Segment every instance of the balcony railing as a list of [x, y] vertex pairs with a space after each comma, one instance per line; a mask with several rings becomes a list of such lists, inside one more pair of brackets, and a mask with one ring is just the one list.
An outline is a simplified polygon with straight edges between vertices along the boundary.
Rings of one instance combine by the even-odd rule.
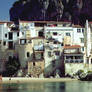
[[83, 63], [83, 59], [67, 59], [66, 58], [65, 63]]

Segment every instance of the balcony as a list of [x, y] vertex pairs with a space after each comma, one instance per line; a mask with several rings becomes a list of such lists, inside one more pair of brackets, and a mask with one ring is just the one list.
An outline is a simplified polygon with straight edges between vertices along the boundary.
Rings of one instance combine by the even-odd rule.
[[67, 59], [66, 58], [65, 63], [83, 63], [83, 59]]
[[43, 51], [44, 49], [44, 48], [43, 44], [39, 45], [35, 45], [34, 48], [35, 51]]

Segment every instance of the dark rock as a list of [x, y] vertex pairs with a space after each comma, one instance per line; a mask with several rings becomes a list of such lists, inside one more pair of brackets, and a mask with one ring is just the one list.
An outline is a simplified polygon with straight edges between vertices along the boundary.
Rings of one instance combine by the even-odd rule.
[[84, 25], [86, 20], [87, 19], [92, 21], [92, 0], [20, 0], [16, 1], [13, 5], [10, 10], [10, 20], [16, 22], [18, 22], [18, 20], [39, 21], [45, 21], [43, 20], [48, 21], [71, 21], [75, 24], [79, 24]]

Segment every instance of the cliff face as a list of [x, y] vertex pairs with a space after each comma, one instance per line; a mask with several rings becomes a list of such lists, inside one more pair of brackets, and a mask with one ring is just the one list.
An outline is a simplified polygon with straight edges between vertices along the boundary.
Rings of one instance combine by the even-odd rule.
[[62, 21], [60, 20], [64, 21], [66, 20], [67, 21], [71, 21], [75, 24], [82, 24], [82, 25], [84, 24], [86, 19], [92, 20], [92, 12], [91, 14], [92, 10], [92, 0], [19, 0], [17, 1], [13, 4], [13, 5], [10, 10], [10, 19], [11, 21], [15, 21], [15, 22], [19, 20], [25, 20], [40, 21], [46, 20], [49, 21], [47, 20], [52, 21]]

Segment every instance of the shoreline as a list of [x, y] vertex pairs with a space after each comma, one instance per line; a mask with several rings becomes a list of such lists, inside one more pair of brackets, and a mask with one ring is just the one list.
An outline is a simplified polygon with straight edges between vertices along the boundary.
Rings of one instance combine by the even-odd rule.
[[27, 83], [40, 82], [65, 82], [70, 81], [68, 82], [74, 81], [78, 81], [78, 79], [66, 78], [31, 78], [17, 77], [10, 77], [12, 78], [8, 77], [3, 77], [1, 81], [0, 82], [1, 83]]

